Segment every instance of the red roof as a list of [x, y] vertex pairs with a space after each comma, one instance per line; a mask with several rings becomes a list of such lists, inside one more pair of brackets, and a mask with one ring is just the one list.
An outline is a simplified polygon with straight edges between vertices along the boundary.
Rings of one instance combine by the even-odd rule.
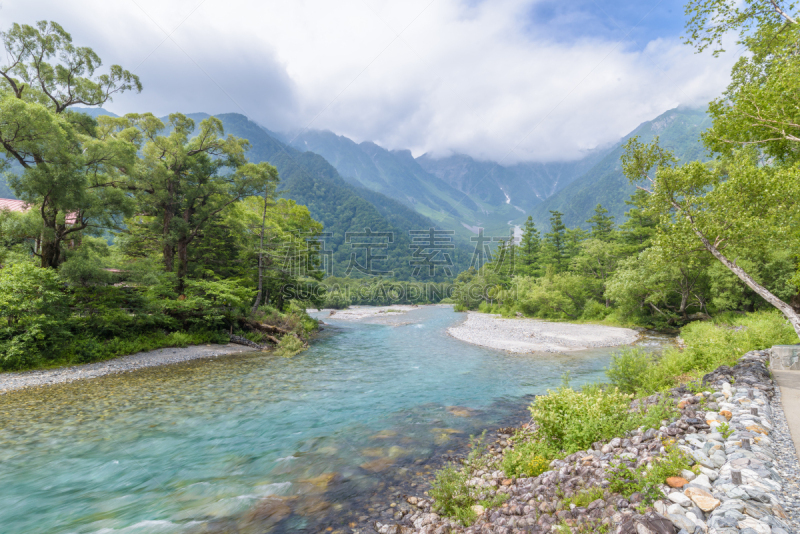
[[[29, 208], [28, 204], [21, 200], [0, 198], [0, 211], [5, 210], [16, 212], [26, 212]], [[77, 213], [68, 213], [65, 219], [65, 223], [69, 225], [77, 223]]]

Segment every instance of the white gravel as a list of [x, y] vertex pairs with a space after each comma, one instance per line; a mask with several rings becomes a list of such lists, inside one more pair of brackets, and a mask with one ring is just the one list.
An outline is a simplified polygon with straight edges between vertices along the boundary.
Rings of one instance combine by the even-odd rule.
[[608, 347], [630, 344], [638, 340], [639, 334], [632, 329], [590, 324], [577, 324], [550, 322], [531, 319], [504, 319], [497, 315], [469, 312], [466, 321], [448, 329], [448, 333], [454, 338], [473, 344], [516, 353], [545, 352], [561, 353], [600, 347]]
[[47, 370], [0, 374], [0, 394], [26, 388], [51, 385], [70, 382], [77, 380], [94, 378], [109, 374], [131, 371], [138, 369], [177, 363], [189, 360], [256, 351], [256, 349], [240, 345], [229, 344], [225, 345], [201, 345], [182, 348], [166, 348], [134, 354], [100, 362]]
[[419, 308], [419, 306], [409, 305], [393, 305], [389, 306], [351, 306], [343, 310], [321, 310], [324, 311], [329, 311], [328, 317], [338, 320], [355, 321], [367, 319], [378, 319], [389, 316], [397, 316]]

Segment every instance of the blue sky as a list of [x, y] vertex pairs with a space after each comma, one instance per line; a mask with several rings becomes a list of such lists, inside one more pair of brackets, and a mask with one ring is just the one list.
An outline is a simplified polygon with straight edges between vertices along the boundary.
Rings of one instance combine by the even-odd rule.
[[564, 42], [572, 42], [585, 38], [598, 38], [608, 40], [624, 40], [630, 44], [631, 48], [641, 50], [654, 38], [676, 38], [681, 35], [684, 27], [684, 7], [682, 2], [673, 0], [625, 1], [591, 0], [578, 0], [571, 2], [549, 0], [532, 4], [529, 11], [531, 32], [545, 23], [549, 28], [551, 38]]
[[141, 95], [125, 94], [106, 107], [117, 113], [152, 111], [160, 116], [172, 112], [242, 113], [272, 130], [328, 129], [358, 141], [371, 140], [389, 149], [410, 149], [414, 155], [461, 153], [502, 162], [567, 160], [580, 157], [586, 150], [614, 142], [641, 123], [677, 106], [704, 107], [725, 88], [734, 57], [713, 58], [708, 54], [699, 55], [679, 41], [684, 22], [682, 3], [671, 0], [638, 2], [526, 0], [137, 0], [110, 2], [106, 0], [29, 0], [3, 4], [0, 14], [3, 23], [55, 19], [72, 33], [76, 44], [94, 47], [107, 64], [120, 64], [140, 75], [145, 88]]

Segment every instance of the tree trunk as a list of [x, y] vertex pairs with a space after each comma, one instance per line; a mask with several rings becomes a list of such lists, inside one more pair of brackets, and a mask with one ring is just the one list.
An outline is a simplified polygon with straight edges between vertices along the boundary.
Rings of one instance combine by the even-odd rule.
[[794, 329], [800, 339], [800, 315], [796, 312], [792, 306], [784, 302], [758, 283], [740, 267], [726, 257], [712, 244], [708, 240], [698, 229], [692, 228], [701, 240], [707, 250], [758, 295], [783, 313]]
[[60, 258], [60, 241], [57, 239], [44, 239], [43, 237], [41, 244], [41, 268], [55, 268], [58, 266]]
[[179, 294], [183, 294], [184, 288], [185, 287], [184, 280], [188, 271], [188, 250], [189, 238], [183, 237], [177, 241], [176, 248], [178, 259], [178, 268], [177, 272], [178, 282], [178, 290]]
[[173, 214], [169, 211], [165, 209], [164, 213], [162, 229], [163, 243], [163, 258], [165, 270], [167, 272], [172, 272], [174, 269], [174, 257], [175, 253], [174, 246], [171, 242], [170, 237], [170, 227]]
[[263, 285], [263, 247], [265, 228], [265, 222], [267, 209], [268, 195], [269, 189], [267, 188], [264, 195], [264, 206], [262, 214], [262, 222], [260, 232], [260, 242], [258, 260], [258, 289], [252, 311], [255, 313], [261, 301]]

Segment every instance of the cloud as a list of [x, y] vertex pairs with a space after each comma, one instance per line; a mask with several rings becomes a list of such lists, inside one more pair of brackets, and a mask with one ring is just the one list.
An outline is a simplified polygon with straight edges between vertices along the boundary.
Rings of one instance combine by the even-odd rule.
[[[137, 70], [146, 88], [141, 95], [123, 95], [108, 107], [113, 111], [242, 113], [273, 130], [328, 129], [359, 141], [372, 140], [390, 149], [409, 148], [416, 155], [458, 152], [506, 163], [578, 158], [584, 150], [613, 142], [640, 124], [677, 105], [703, 106], [726, 86], [733, 58], [714, 59], [707, 55], [696, 55], [673, 35], [661, 35], [646, 16], [652, 8], [641, 2], [626, 6], [626, 18], [602, 20], [604, 9], [543, 17], [544, 0], [459, 1], [455, 0], [383, 0], [260, 2], [241, 0], [142, 0], [115, 2], [84, 0], [78, 10], [73, 3], [35, 0], [3, 7], [4, 19], [30, 23], [45, 16], [64, 25], [78, 44], [92, 46], [106, 61]], [[576, 20], [588, 24], [594, 19], [615, 31], [563, 31]], [[655, 36], [642, 40], [642, 26]]]

